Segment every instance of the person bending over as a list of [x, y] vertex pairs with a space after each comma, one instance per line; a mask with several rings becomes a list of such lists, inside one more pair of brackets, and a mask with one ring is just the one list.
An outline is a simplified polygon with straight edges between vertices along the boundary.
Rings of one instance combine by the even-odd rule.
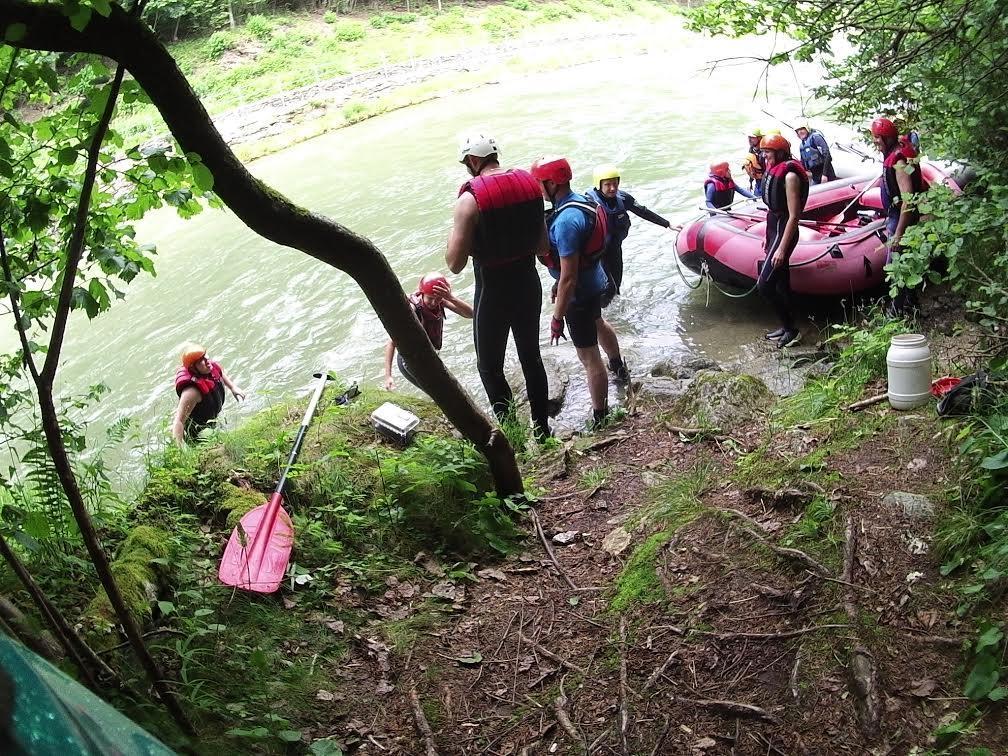
[[237, 401], [242, 401], [246, 394], [232, 382], [219, 363], [211, 360], [207, 357], [206, 349], [199, 345], [190, 343], [181, 350], [181, 367], [177, 370], [175, 378], [175, 389], [179, 399], [172, 426], [172, 437], [179, 446], [194, 441], [202, 430], [214, 424], [224, 404], [226, 387]]

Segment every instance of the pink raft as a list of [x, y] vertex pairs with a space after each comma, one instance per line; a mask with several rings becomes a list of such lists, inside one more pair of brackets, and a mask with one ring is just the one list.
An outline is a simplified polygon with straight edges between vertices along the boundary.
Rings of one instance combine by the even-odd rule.
[[[882, 212], [879, 174], [868, 174], [812, 186], [799, 229], [799, 241], [791, 258], [791, 288], [797, 294], [821, 296], [844, 296], [876, 288], [883, 283], [886, 258], [885, 218]], [[765, 212], [752, 201], [732, 206], [728, 211], [700, 219], [686, 225], [677, 237], [676, 248], [681, 261], [695, 273], [705, 272], [721, 284], [748, 290], [754, 285], [764, 258]], [[922, 162], [920, 168], [927, 185], [942, 181], [958, 194], [964, 180], [934, 163]]]

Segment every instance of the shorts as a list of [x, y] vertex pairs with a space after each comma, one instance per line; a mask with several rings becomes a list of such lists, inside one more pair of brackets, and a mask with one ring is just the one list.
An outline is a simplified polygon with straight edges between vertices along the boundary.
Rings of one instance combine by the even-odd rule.
[[601, 294], [597, 294], [583, 301], [571, 303], [565, 316], [569, 336], [575, 348], [585, 348], [597, 346], [598, 340], [596, 321], [602, 318]]

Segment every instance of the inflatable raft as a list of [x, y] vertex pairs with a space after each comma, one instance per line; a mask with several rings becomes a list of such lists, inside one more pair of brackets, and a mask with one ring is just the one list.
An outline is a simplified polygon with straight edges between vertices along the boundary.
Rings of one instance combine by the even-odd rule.
[[[887, 249], [879, 173], [850, 177], [811, 187], [799, 230], [799, 240], [790, 260], [792, 290], [797, 294], [820, 296], [846, 296], [878, 287], [883, 283]], [[765, 210], [751, 200], [685, 225], [677, 237], [676, 248], [681, 262], [694, 272], [709, 275], [716, 282], [741, 289], [754, 287], [764, 258]], [[961, 178], [949, 168], [923, 161], [920, 165], [926, 184], [944, 183], [957, 193], [962, 190]]]

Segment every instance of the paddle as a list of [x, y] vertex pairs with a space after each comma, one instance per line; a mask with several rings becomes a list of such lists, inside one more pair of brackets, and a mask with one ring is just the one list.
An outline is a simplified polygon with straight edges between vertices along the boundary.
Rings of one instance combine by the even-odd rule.
[[[288, 462], [274, 491], [268, 502], [246, 513], [232, 532], [219, 567], [219, 579], [225, 584], [253, 592], [270, 593], [277, 590], [284, 577], [293, 543], [293, 527], [290, 517], [283, 507], [283, 494], [288, 475], [299, 454], [309, 426], [323, 392], [330, 377], [328, 373], [316, 373], [317, 383], [297, 434]], [[336, 402], [342, 405], [359, 392], [355, 383]]]

